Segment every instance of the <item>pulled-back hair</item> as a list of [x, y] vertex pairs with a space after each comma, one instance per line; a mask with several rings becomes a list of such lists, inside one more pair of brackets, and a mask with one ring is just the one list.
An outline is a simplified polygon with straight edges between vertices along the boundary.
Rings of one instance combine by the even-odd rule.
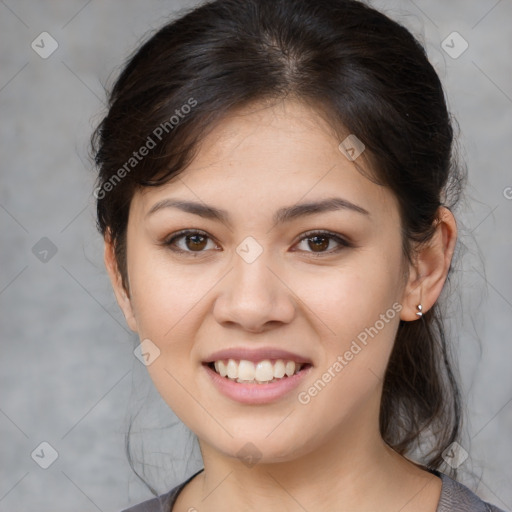
[[[142, 45], [129, 60], [110, 92], [108, 112], [93, 135], [92, 145], [99, 174], [96, 192], [98, 229], [112, 239], [124, 286], [129, 292], [129, 280], [126, 271], [126, 233], [130, 203], [138, 188], [164, 184], [184, 170], [193, 159], [203, 138], [215, 127], [216, 123], [236, 109], [259, 101], [278, 101], [289, 98], [314, 106], [341, 135], [354, 134], [366, 147], [364, 155], [372, 180], [390, 189], [398, 199], [404, 260], [412, 263], [415, 250], [429, 242], [435, 230], [441, 205], [452, 209], [459, 200], [466, 174], [455, 158], [452, 123], [440, 79], [429, 62], [424, 48], [406, 28], [361, 2], [352, 0], [220, 0], [203, 4], [164, 26]], [[440, 299], [422, 318], [413, 322], [401, 321], [384, 380], [380, 414], [380, 431], [384, 440], [403, 456], [421, 447], [421, 462], [436, 469], [443, 463], [442, 451], [459, 436], [461, 425], [460, 393], [452, 370]]]

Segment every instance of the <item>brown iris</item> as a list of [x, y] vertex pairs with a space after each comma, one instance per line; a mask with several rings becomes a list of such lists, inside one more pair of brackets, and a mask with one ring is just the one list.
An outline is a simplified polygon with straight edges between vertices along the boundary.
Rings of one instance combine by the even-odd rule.
[[[323, 249], [327, 249], [329, 245], [329, 238], [330, 237], [317, 235], [312, 237], [308, 238], [308, 243], [310, 247], [311, 248], [315, 247], [316, 249], [320, 249], [321, 252]], [[318, 243], [319, 239], [324, 241], [324, 243]], [[311, 245], [311, 241], [315, 241], [312, 243], [315, 245]]]
[[[207, 242], [207, 237], [200, 234], [191, 234], [193, 235], [188, 235], [184, 238], [186, 238], [187, 247], [191, 250], [195, 250], [196, 248], [199, 252], [200, 251], [206, 246]], [[194, 240], [191, 245], [189, 243], [189, 242], [194, 239]]]

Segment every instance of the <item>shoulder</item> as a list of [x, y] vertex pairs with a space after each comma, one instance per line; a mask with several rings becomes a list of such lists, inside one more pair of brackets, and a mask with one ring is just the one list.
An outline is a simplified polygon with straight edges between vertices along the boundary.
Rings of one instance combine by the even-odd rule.
[[181, 489], [184, 484], [180, 484], [167, 493], [161, 495], [133, 506], [129, 508], [122, 511], [123, 512], [171, 512], [171, 507], [175, 500], [177, 495]]
[[188, 482], [189, 482], [198, 474], [204, 470], [201, 469], [186, 480], [175, 487], [166, 493], [133, 506], [121, 512], [171, 512], [174, 504], [178, 495]]
[[442, 479], [442, 488], [439, 503], [436, 512], [504, 512], [503, 510], [489, 503], [483, 501], [467, 487], [444, 474], [439, 472], [434, 473]]

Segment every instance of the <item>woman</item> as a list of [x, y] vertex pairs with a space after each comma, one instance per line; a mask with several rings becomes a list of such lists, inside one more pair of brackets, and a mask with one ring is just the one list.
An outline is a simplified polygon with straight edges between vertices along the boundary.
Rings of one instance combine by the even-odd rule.
[[198, 439], [205, 468], [169, 492], [129, 511], [309, 510], [362, 511], [498, 511], [447, 474], [460, 458], [460, 396], [452, 371], [438, 298], [451, 271], [458, 230], [452, 211], [465, 179], [452, 154], [453, 132], [440, 81], [421, 46], [406, 29], [365, 4], [351, 0], [222, 0], [205, 4], [162, 28], [133, 55], [112, 89], [108, 113], [95, 133], [94, 146], [99, 173], [97, 196], [98, 227], [105, 239], [105, 262], [119, 304], [131, 329], [141, 338], [140, 354], [161, 397]]

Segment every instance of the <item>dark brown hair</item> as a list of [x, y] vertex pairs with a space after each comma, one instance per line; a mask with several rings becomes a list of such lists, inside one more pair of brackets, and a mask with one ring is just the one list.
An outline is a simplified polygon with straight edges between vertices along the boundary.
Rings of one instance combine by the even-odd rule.
[[[361, 2], [352, 0], [220, 0], [203, 4], [164, 26], [142, 45], [128, 61], [112, 89], [109, 99], [108, 112], [95, 132], [92, 145], [99, 174], [96, 192], [98, 228], [103, 235], [111, 235], [124, 284], [129, 291], [129, 280], [126, 271], [126, 230], [131, 199], [138, 188], [164, 184], [187, 167], [196, 153], [202, 138], [224, 117], [235, 109], [259, 101], [278, 101], [289, 97], [311, 104], [336, 127], [355, 135], [364, 143], [374, 180], [390, 189], [398, 200], [401, 222], [404, 260], [413, 261], [414, 250], [432, 238], [441, 204], [451, 209], [458, 202], [466, 175], [454, 156], [452, 123], [438, 75], [429, 62], [425, 50], [406, 28]], [[405, 455], [420, 447], [422, 463], [436, 469], [443, 463], [442, 451], [459, 436], [461, 425], [461, 407], [458, 387], [452, 369], [439, 300], [418, 322], [401, 321], [385, 377], [380, 416], [380, 429], [383, 439], [398, 452]]]

